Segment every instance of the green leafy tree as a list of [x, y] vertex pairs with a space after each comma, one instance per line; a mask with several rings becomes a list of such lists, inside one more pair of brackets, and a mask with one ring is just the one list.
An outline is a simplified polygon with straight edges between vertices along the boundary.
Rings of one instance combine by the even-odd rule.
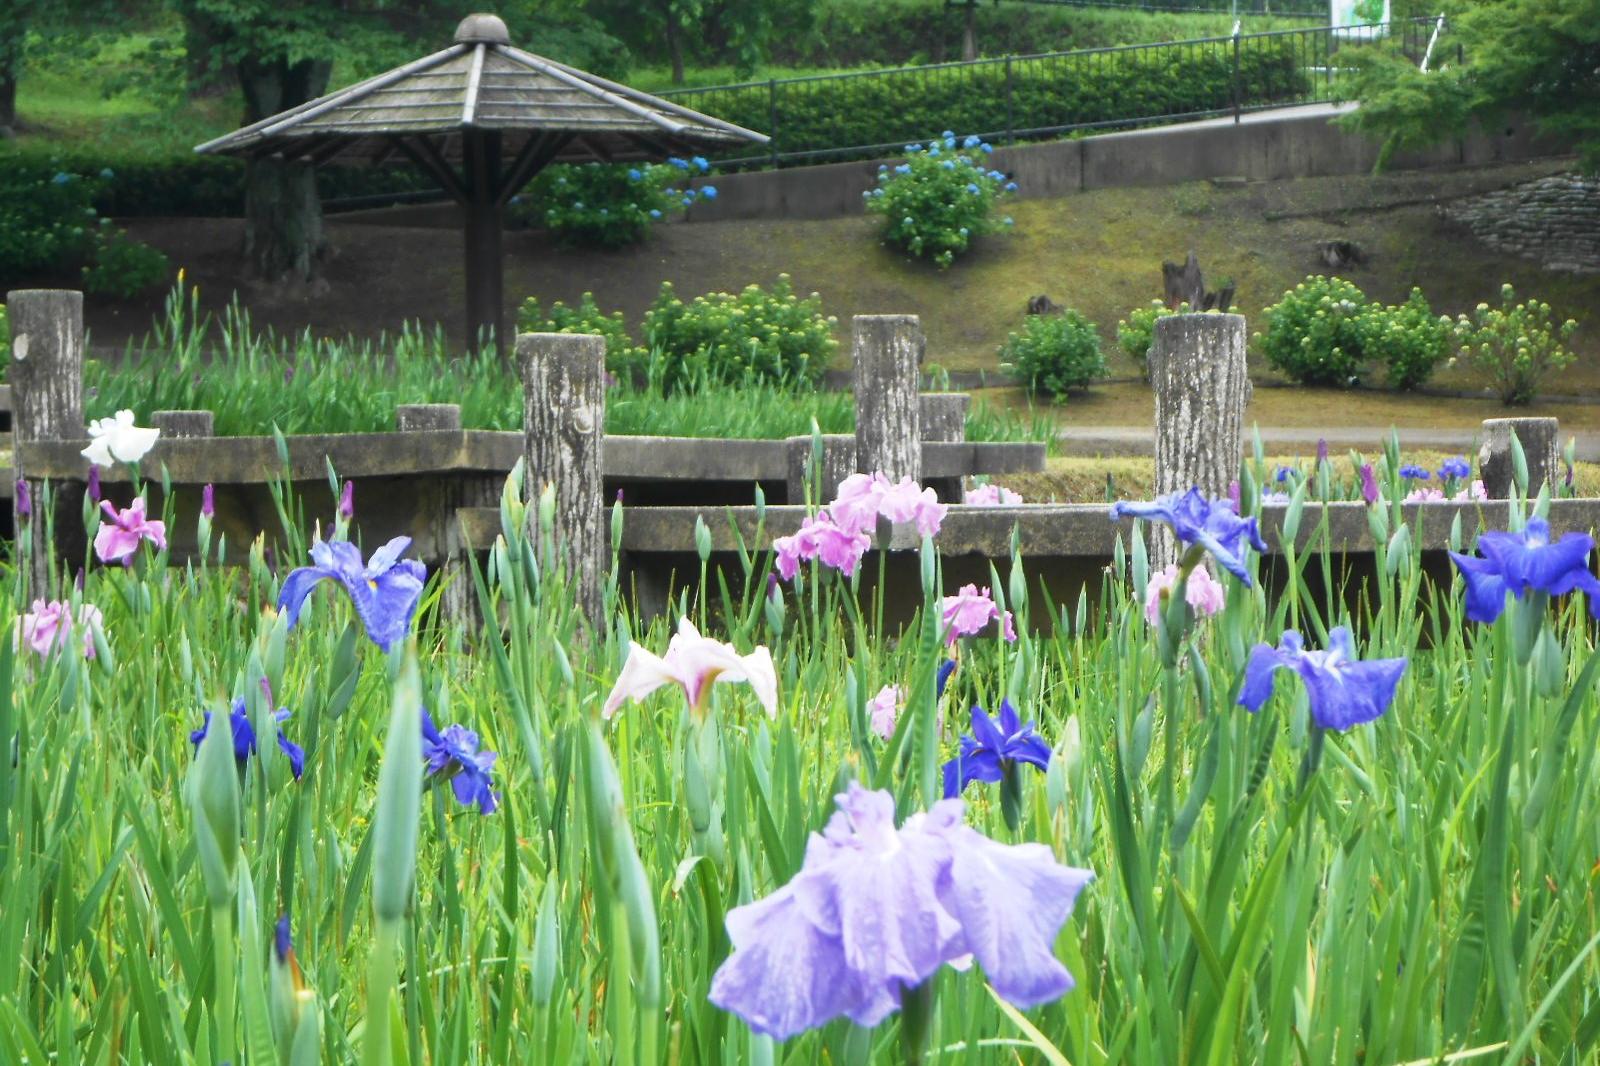
[[[1450, 19], [1445, 55], [1435, 54], [1429, 72], [1393, 53], [1364, 55], [1353, 95], [1362, 106], [1343, 121], [1350, 127], [1383, 138], [1380, 166], [1397, 150], [1420, 147], [1460, 133], [1474, 120], [1492, 120], [1515, 113], [1530, 116], [1544, 133], [1571, 138], [1587, 170], [1600, 170], [1600, 0], [1472, 0]], [[1459, 44], [1463, 61], [1454, 61], [1455, 44]]]
[[782, 39], [792, 40], [811, 31], [815, 18], [810, 0], [595, 0], [585, 9], [642, 59], [665, 59], [671, 66], [673, 82], [681, 85], [690, 58], [713, 63], [729, 63], [742, 72], [749, 72], [769, 58], [775, 43]]
[[0, 136], [7, 136], [16, 127], [16, 96], [23, 63], [31, 42], [72, 34], [81, 35], [83, 27], [110, 19], [134, 15], [144, 5], [137, 2], [117, 3], [112, 0], [3, 0], [0, 4]]

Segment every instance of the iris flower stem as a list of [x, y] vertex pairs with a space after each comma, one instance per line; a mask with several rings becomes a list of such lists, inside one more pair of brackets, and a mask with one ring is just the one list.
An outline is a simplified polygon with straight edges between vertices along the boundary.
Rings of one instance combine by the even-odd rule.
[[395, 958], [399, 935], [398, 923], [379, 921], [376, 925], [374, 942], [369, 959], [366, 1015], [363, 1045], [363, 1066], [387, 1066], [391, 1062], [389, 1004], [396, 979]]
[[932, 1033], [934, 1014], [934, 998], [932, 978], [913, 988], [901, 990], [901, 1046], [906, 1066], [922, 1066]]
[[213, 1015], [217, 1028], [217, 1042], [214, 1059], [217, 1063], [234, 1059], [235, 1035], [234, 1019], [237, 974], [236, 949], [229, 905], [224, 905], [211, 908], [215, 963]]

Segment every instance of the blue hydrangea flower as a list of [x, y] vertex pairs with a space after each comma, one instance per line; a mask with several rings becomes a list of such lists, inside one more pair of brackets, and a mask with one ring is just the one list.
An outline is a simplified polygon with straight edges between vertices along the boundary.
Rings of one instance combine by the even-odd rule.
[[980, 146], [980, 150], [985, 154], [991, 154], [994, 150], [992, 145], [985, 143]]
[[974, 183], [968, 183], [966, 187], [967, 194], [976, 195], [981, 191], [978, 185]]
[[955, 160], [945, 160], [941, 165], [942, 168], [946, 170], [954, 170], [956, 165]]
[[938, 156], [941, 154], [939, 144], [932, 144], [928, 147], [927, 151], [930, 156]]
[[714, 974], [708, 998], [715, 1005], [738, 1015], [755, 1031], [781, 1040], [843, 1016], [862, 1026], [873, 1027], [900, 1008], [902, 992], [923, 984], [945, 964], [973, 956], [997, 993], [1024, 1009], [1058, 998], [1074, 986], [1074, 978], [1054, 956], [1053, 944], [1092, 872], [1059, 865], [1044, 844], [1003, 845], [963, 824], [961, 800], [945, 800], [895, 828], [893, 799], [889, 791], [869, 791], [853, 781], [823, 833], [811, 835], [800, 872], [771, 895], [728, 912], [725, 923], [734, 950]]
[[480, 740], [477, 733], [455, 723], [439, 731], [427, 709], [422, 708], [423, 757], [428, 775], [450, 780], [455, 797], [465, 807], [476, 805], [480, 814], [491, 814], [497, 807], [497, 796], [492, 786], [491, 771], [497, 759], [497, 753], [480, 750]]
[[1182, 493], [1172, 493], [1149, 502], [1118, 501], [1110, 508], [1112, 520], [1128, 517], [1165, 522], [1171, 526], [1178, 539], [1186, 545], [1198, 545], [1211, 554], [1214, 559], [1248, 586], [1251, 581], [1242, 558], [1244, 545], [1248, 544], [1258, 552], [1267, 551], [1255, 518], [1241, 519], [1228, 500], [1208, 500], [1196, 487]]
[[1432, 475], [1429, 470], [1416, 464], [1405, 464], [1400, 467], [1398, 472], [1401, 478], [1417, 480], [1430, 480]]
[[904, 151], [908, 153], [913, 153], [920, 152], [923, 147], [919, 144], [909, 144], [905, 146]]
[[964, 226], [958, 230], [960, 236], [965, 237], [969, 236], [969, 228]]
[[1004, 191], [1010, 192], [1014, 192], [1018, 190], [1018, 186], [1016, 182], [1013, 181], [1005, 183], [1004, 187]]
[[52, 184], [59, 185], [64, 185], [70, 183], [73, 179], [73, 175], [67, 172], [62, 171], [55, 174], [52, 179]]
[[695, 155], [690, 162], [695, 168], [702, 172], [708, 171], [710, 165], [707, 159], [703, 156]]
[[689, 169], [689, 165], [687, 161], [681, 158], [675, 157], [670, 157], [667, 161], [670, 166], [681, 170], [685, 170]]
[[412, 542], [410, 537], [398, 537], [374, 551], [368, 562], [363, 565], [358, 547], [346, 541], [317, 542], [309, 549], [314, 565], [295, 569], [285, 578], [277, 604], [279, 611], [286, 611], [290, 628], [296, 624], [304, 601], [315, 585], [324, 580], [335, 580], [345, 589], [371, 640], [386, 652], [408, 632], [423, 591], [427, 571], [420, 561], [399, 558]]
[[959, 796], [972, 781], [995, 783], [1001, 781], [1007, 768], [1016, 762], [1030, 763], [1042, 771], [1048, 768], [1050, 748], [1035, 732], [1035, 723], [1021, 723], [1015, 708], [1009, 700], [1002, 700], [997, 723], [980, 707], [973, 707], [971, 714], [971, 734], [959, 737], [959, 755], [943, 765], [944, 794], [947, 799]]
[[963, 147], [969, 149], [981, 147], [982, 143], [981, 139], [976, 135], [968, 135], [963, 142]]
[[1466, 611], [1468, 619], [1481, 623], [1493, 623], [1503, 611], [1507, 591], [1519, 600], [1530, 589], [1557, 597], [1579, 589], [1587, 595], [1590, 614], [1600, 619], [1600, 583], [1590, 571], [1587, 562], [1595, 540], [1587, 533], [1569, 532], [1552, 544], [1547, 519], [1531, 516], [1521, 532], [1486, 532], [1479, 535], [1476, 546], [1483, 558], [1453, 552], [1449, 553], [1466, 584]]
[[904, 163], [897, 165], [894, 169], [895, 173], [900, 174], [905, 174], [910, 172], [911, 168], [909, 164]]
[[585, 205], [582, 201], [575, 201], [573, 205], [574, 209], [579, 210], [583, 209]]
[[639, 181], [642, 176], [642, 172], [637, 168], [630, 168], [628, 172], [628, 176], [631, 181]]
[[705, 185], [700, 188], [699, 192], [701, 196], [708, 200], [713, 200], [717, 198], [718, 192], [715, 186]]
[[[229, 718], [236, 761], [242, 766], [257, 750], [257, 736], [248, 716], [243, 698], [238, 698], [233, 702]], [[276, 732], [279, 749], [288, 758], [293, 777], [297, 780], [302, 776], [304, 765], [304, 752], [302, 748], [288, 740], [280, 728]], [[190, 740], [197, 750], [207, 734], [212, 720], [212, 712], [206, 710], [202, 726], [190, 733]], [[272, 714], [274, 721], [280, 724], [288, 720], [292, 714], [286, 709], [280, 708]]]
[[101, 179], [110, 180], [114, 178], [114, 172], [110, 167], [106, 167], [101, 170], [100, 175]]
[[653, 208], [648, 212], [651, 219], [658, 219], [662, 217], [662, 212], [658, 209]]
[[1003, 218], [1002, 223], [1005, 226], [1012, 226], [1014, 223], [1012, 217], [1008, 215]]
[[1289, 667], [1299, 673], [1306, 687], [1313, 721], [1320, 728], [1342, 730], [1373, 720], [1384, 714], [1392, 703], [1396, 688], [1408, 664], [1405, 658], [1358, 661], [1350, 630], [1342, 625], [1330, 631], [1326, 650], [1305, 651], [1300, 633], [1285, 630], [1276, 649], [1262, 642], [1252, 649], [1238, 703], [1253, 713], [1258, 711], [1272, 694], [1276, 670]]
[[1471, 464], [1463, 457], [1455, 457], [1444, 460], [1441, 464], [1438, 474], [1441, 480], [1456, 479], [1464, 479], [1471, 476]]

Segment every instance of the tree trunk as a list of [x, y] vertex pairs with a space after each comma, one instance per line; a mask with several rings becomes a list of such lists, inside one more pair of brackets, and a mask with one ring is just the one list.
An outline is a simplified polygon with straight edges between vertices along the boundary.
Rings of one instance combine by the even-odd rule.
[[[309, 164], [265, 157], [247, 162], [245, 202], [245, 249], [253, 275], [267, 282], [293, 281], [302, 283], [314, 281], [326, 244], [314, 170]], [[245, 120], [247, 124], [318, 97], [325, 91], [330, 64], [313, 61], [289, 62], [279, 59], [267, 61], [245, 61], [238, 66], [238, 76], [246, 103]]]
[[963, 60], [969, 62], [977, 59], [978, 53], [976, 41], [975, 20], [976, 0], [969, 0], [964, 8], [964, 16], [962, 54]]
[[685, 74], [681, 34], [673, 14], [669, 12], [665, 21], [665, 33], [671, 67], [672, 84], [681, 86], [684, 82]]
[[[1155, 395], [1155, 486], [1157, 495], [1186, 491], [1194, 486], [1211, 499], [1223, 497], [1238, 473], [1242, 448], [1242, 419], [1252, 390], [1246, 372], [1245, 318], [1241, 315], [1200, 313], [1158, 318], [1149, 360], [1151, 385]], [[1150, 556], [1152, 568], [1163, 568], [1177, 559], [1173, 538], [1165, 526], [1153, 527]]]
[[16, 124], [16, 102], [17, 80], [14, 70], [0, 71], [0, 137], [9, 136], [14, 132]]

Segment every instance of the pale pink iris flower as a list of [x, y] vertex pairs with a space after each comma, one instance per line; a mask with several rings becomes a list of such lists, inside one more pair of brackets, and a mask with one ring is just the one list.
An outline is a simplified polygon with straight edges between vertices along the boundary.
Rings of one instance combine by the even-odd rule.
[[627, 700], [637, 702], [663, 685], [674, 684], [683, 690], [691, 708], [698, 713], [703, 713], [712, 683], [748, 683], [770, 717], [775, 717], [777, 710], [777, 680], [770, 652], [764, 645], [742, 657], [733, 646], [702, 636], [688, 619], [684, 617], [668, 646], [665, 656], [657, 656], [636, 643], [631, 643], [628, 657], [603, 708], [602, 716], [608, 720]]
[[[1184, 597], [1198, 619], [1217, 614], [1225, 605], [1226, 593], [1222, 585], [1214, 579], [1204, 567], [1196, 567], [1189, 576]], [[1166, 601], [1177, 582], [1178, 567], [1173, 564], [1150, 576], [1147, 586], [1144, 609], [1147, 622], [1152, 626], [1159, 625]]]
[[1001, 612], [993, 600], [988, 586], [980, 590], [974, 583], [962, 587], [956, 595], [944, 597], [940, 606], [947, 644], [954, 644], [958, 638], [976, 635], [985, 629], [991, 621], [1000, 621], [1002, 634], [1007, 641], [1015, 641], [1017, 637], [1011, 612]]
[[835, 524], [846, 531], [873, 533], [880, 515], [895, 523], [913, 523], [922, 536], [936, 536], [947, 510], [931, 488], [923, 488], [908, 477], [892, 483], [882, 472], [871, 474], [852, 474], [839, 484], [836, 499], [826, 507]]
[[894, 685], [885, 685], [868, 703], [871, 728], [880, 738], [887, 741], [893, 737], [902, 696], [900, 688]]
[[820, 558], [824, 564], [843, 573], [847, 577], [853, 575], [862, 556], [871, 545], [871, 536], [865, 533], [848, 531], [839, 527], [827, 512], [804, 519], [799, 531], [791, 536], [778, 538], [772, 543], [777, 556], [777, 570], [784, 580], [792, 580], [798, 570], [799, 563]]
[[964, 493], [963, 502], [968, 505], [979, 506], [1010, 506], [1019, 505], [1024, 502], [1021, 495], [1007, 488], [993, 484], [984, 484], [973, 487]]
[[17, 620], [13, 643], [14, 648], [19, 650], [24, 644], [41, 658], [47, 657], [56, 649], [67, 644], [74, 630], [81, 635], [83, 642], [82, 652], [85, 658], [94, 659], [96, 655], [94, 633], [103, 627], [103, 616], [100, 610], [92, 604], [81, 604], [75, 620], [69, 603], [65, 601], [47, 601], [41, 598], [34, 601], [30, 612], [22, 614]]
[[146, 518], [146, 503], [143, 497], [137, 497], [126, 510], [119, 512], [110, 501], [102, 501], [101, 507], [110, 522], [101, 525], [95, 537], [94, 546], [96, 554], [102, 563], [120, 562], [125, 566], [129, 565], [142, 540], [149, 540], [159, 550], [164, 550], [167, 545], [164, 522]]

